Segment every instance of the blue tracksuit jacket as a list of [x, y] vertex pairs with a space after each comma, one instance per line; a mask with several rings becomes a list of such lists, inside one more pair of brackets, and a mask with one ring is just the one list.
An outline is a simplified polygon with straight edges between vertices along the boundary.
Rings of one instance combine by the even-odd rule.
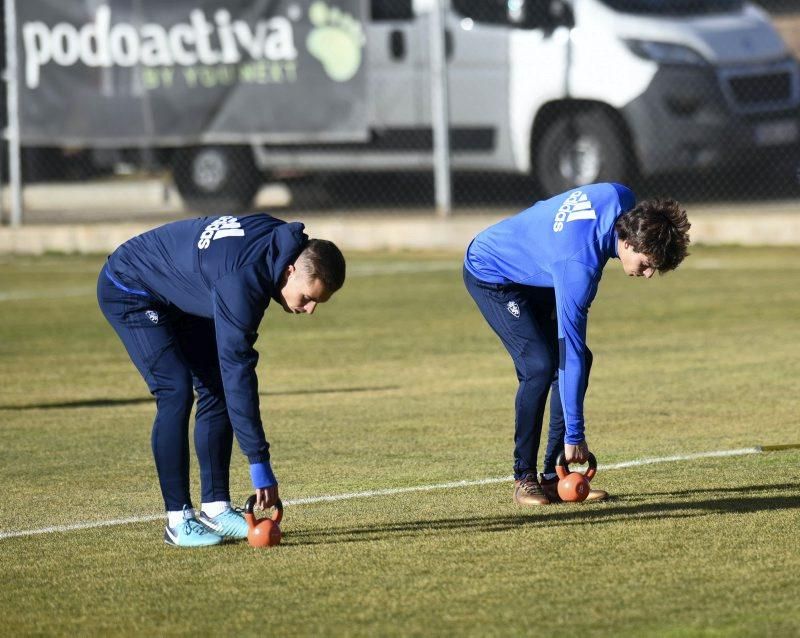
[[251, 464], [268, 466], [269, 448], [261, 422], [255, 370], [259, 355], [254, 349], [258, 327], [271, 298], [276, 300], [282, 274], [301, 252], [308, 240], [301, 223], [286, 223], [264, 213], [240, 217], [207, 217], [170, 223], [133, 238], [122, 245], [109, 257], [107, 267], [115, 284], [131, 292], [149, 296], [165, 304], [172, 304], [184, 312], [214, 320], [220, 367], [228, 413], [239, 444]]
[[540, 202], [516, 215], [500, 222], [480, 233], [468, 247], [464, 266], [478, 279], [489, 283], [502, 284], [512, 283], [538, 287], [552, 287], [555, 291], [559, 344], [559, 385], [566, 425], [565, 443], [575, 444], [584, 440], [583, 398], [586, 384], [585, 351], [587, 317], [589, 308], [595, 296], [605, 263], [611, 257], [617, 257], [617, 239], [614, 223], [618, 216], [634, 207], [636, 198], [630, 189], [618, 184], [603, 183], [585, 186]]

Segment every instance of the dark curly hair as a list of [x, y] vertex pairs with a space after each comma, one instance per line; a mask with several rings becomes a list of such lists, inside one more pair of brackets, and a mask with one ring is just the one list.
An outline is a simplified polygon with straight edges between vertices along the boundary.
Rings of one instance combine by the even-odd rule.
[[687, 218], [686, 211], [673, 199], [654, 199], [641, 202], [635, 207], [619, 216], [614, 225], [620, 240], [627, 241], [636, 252], [649, 256], [651, 266], [662, 274], [677, 268], [687, 255], [690, 238], [688, 232], [691, 226]]
[[310, 277], [321, 280], [327, 291], [332, 294], [341, 288], [345, 282], [346, 266], [345, 259], [338, 247], [331, 241], [319, 239], [310, 239], [297, 259], [297, 266], [307, 273]]

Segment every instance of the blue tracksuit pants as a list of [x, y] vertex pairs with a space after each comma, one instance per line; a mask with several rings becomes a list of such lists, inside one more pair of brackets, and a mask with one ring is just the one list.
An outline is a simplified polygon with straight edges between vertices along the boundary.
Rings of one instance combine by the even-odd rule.
[[113, 283], [104, 267], [98, 279], [97, 296], [101, 310], [122, 341], [130, 357], [156, 400], [157, 410], [152, 430], [151, 443], [166, 510], [181, 510], [184, 505], [192, 506], [189, 485], [190, 448], [188, 434], [190, 415], [194, 400], [193, 387], [197, 394], [194, 441], [200, 468], [202, 502], [229, 500], [229, 472], [233, 438], [233, 432], [227, 412], [218, 360], [213, 320], [185, 314], [174, 306], [160, 303], [140, 291], [122, 289]]
[[[550, 396], [550, 421], [547, 446], [544, 458], [543, 473], [555, 473], [555, 461], [564, 447], [565, 424], [558, 385], [558, 339], [554, 290], [550, 288], [525, 286], [514, 284], [496, 284], [479, 281], [464, 267], [463, 274], [466, 287], [485, 319], [498, 336], [513, 360], [519, 383], [515, 401], [514, 476], [518, 479], [529, 473], [536, 473], [540, 439], [548, 392]], [[587, 348], [587, 378], [593, 357]]]

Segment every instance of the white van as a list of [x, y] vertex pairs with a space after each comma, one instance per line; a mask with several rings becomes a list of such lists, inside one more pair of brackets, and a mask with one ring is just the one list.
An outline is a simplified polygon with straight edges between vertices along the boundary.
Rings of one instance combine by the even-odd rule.
[[[597, 180], [629, 180], [635, 177], [731, 165], [775, 153], [787, 161], [796, 159], [799, 145], [800, 79], [798, 64], [762, 9], [742, 0], [446, 0], [446, 47], [448, 60], [452, 164], [455, 171], [496, 171], [532, 175], [545, 195]], [[362, 144], [255, 146], [255, 166], [265, 172], [274, 169], [399, 171], [432, 169], [428, 23], [433, 0], [371, 0], [366, 42], [368, 68], [370, 141]], [[213, 192], [219, 177], [210, 167], [219, 166], [221, 148], [195, 149], [192, 159], [205, 170], [184, 173], [199, 176], [194, 190]]]

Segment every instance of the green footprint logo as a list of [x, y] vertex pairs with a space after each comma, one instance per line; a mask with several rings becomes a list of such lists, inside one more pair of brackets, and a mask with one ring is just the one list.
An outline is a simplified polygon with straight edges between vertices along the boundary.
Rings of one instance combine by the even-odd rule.
[[362, 25], [349, 14], [320, 0], [313, 3], [309, 10], [309, 19], [314, 27], [307, 37], [306, 44], [308, 51], [319, 60], [328, 76], [334, 81], [344, 82], [353, 78], [360, 67], [365, 39]]

